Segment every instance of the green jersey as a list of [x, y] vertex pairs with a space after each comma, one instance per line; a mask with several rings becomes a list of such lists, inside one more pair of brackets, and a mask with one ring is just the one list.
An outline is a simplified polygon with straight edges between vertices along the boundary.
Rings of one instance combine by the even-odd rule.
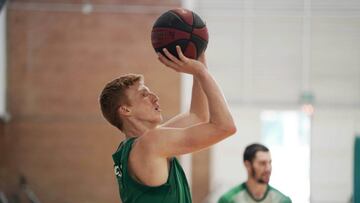
[[248, 190], [246, 184], [244, 183], [240, 185], [233, 188], [229, 191], [223, 195], [221, 197], [218, 202], [219, 203], [290, 203], [292, 202], [290, 198], [286, 196], [279, 191], [269, 185], [268, 186], [263, 198], [261, 199], [255, 199]]
[[180, 164], [175, 157], [171, 159], [170, 163], [170, 167], [168, 179], [166, 183], [162, 185], [154, 187], [144, 185], [135, 180], [130, 174], [128, 167], [128, 160], [131, 149], [135, 138], [132, 138], [121, 143], [117, 151], [113, 155], [115, 173], [119, 187], [120, 197], [123, 203], [190, 203], [192, 202], [189, 188], [186, 177]]

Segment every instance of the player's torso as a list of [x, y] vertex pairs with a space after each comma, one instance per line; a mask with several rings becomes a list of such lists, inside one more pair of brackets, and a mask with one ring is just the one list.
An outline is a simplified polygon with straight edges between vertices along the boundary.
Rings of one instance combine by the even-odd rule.
[[187, 181], [184, 173], [181, 166], [176, 158], [172, 158], [170, 161], [170, 166], [168, 179], [166, 183], [160, 186], [154, 187], [145, 186], [134, 179], [130, 174], [128, 170], [128, 158], [131, 147], [132, 141], [128, 142], [125, 142], [113, 156], [115, 164], [114, 166], [115, 172], [116, 177], [118, 181], [120, 194], [121, 198], [124, 203], [147, 203], [151, 202], [166, 203], [191, 203], [191, 197]]
[[282, 197], [278, 195], [274, 192], [270, 190], [266, 195], [265, 197], [259, 200], [256, 200], [250, 196], [250, 195], [246, 190], [242, 190], [244, 191], [241, 191], [233, 197], [233, 202], [236, 203], [245, 203], [243, 202], [250, 203], [282, 203]]

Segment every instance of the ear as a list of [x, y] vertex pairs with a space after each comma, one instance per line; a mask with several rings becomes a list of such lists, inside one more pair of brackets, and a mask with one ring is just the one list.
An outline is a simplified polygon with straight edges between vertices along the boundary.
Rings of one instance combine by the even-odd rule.
[[249, 169], [250, 171], [251, 165], [250, 161], [246, 160], [245, 159], [244, 164], [248, 171]]
[[121, 114], [119, 115], [128, 116], [132, 113], [131, 112], [130, 108], [126, 107], [128, 106], [123, 105], [118, 108], [118, 112]]

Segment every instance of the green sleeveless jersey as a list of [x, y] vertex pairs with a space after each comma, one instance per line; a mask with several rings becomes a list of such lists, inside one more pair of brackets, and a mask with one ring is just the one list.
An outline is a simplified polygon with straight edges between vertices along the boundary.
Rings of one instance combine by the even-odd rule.
[[268, 186], [267, 190], [265, 193], [264, 197], [261, 199], [255, 199], [249, 192], [245, 183], [242, 184], [233, 188], [229, 191], [223, 195], [221, 197], [218, 202], [219, 203], [290, 203], [292, 202], [290, 198], [286, 196], [279, 191], [269, 185]]
[[168, 179], [166, 183], [160, 186], [153, 187], [144, 185], [133, 179], [128, 170], [128, 160], [131, 149], [135, 138], [132, 138], [121, 143], [117, 151], [113, 154], [114, 166], [115, 173], [119, 187], [120, 197], [123, 203], [190, 203], [192, 202], [189, 188], [186, 177], [180, 164], [175, 157], [171, 159], [170, 163], [170, 167]]

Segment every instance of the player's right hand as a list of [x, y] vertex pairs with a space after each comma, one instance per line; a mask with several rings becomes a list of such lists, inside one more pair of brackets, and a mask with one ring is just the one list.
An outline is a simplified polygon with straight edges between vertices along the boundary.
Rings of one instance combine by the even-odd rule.
[[203, 71], [206, 70], [205, 61], [205, 57], [203, 53], [198, 60], [187, 58], [182, 52], [180, 46], [176, 46], [177, 52], [179, 56], [179, 59], [177, 58], [173, 55], [165, 48], [163, 50], [166, 56], [166, 57], [160, 53], [158, 53], [158, 58], [163, 64], [172, 69], [178, 72], [181, 72], [190, 74], [195, 75], [199, 74]]

